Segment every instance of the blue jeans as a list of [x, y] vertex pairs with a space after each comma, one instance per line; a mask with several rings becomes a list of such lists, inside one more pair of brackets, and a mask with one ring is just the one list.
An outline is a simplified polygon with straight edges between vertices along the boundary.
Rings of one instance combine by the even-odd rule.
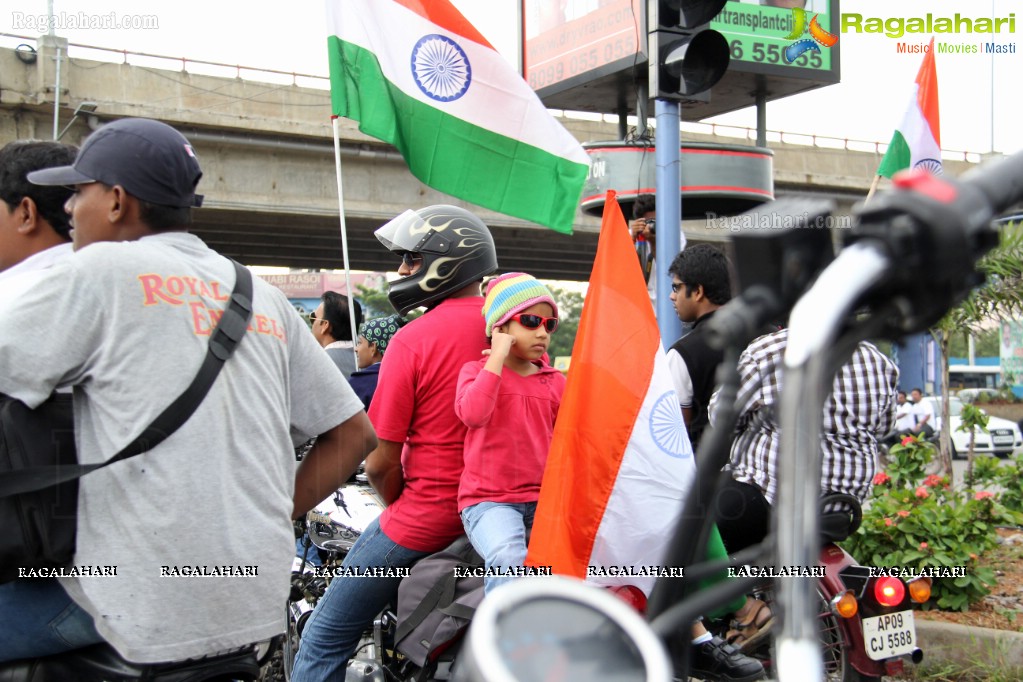
[[[370, 626], [377, 615], [394, 600], [397, 594], [400, 578], [335, 577], [332, 581], [307, 622], [302, 634], [300, 646], [292, 674], [293, 682], [306, 682], [343, 680], [348, 661], [354, 653], [365, 630]], [[376, 518], [362, 533], [344, 560], [343, 567], [375, 568], [380, 567], [407, 567], [431, 553], [408, 549], [394, 542], [383, 533]]]
[[21, 579], [0, 585], [0, 613], [5, 614], [0, 620], [0, 661], [34, 658], [61, 653], [104, 641], [95, 629], [92, 617], [72, 600], [55, 578], [40, 579]]
[[[482, 502], [462, 509], [461, 516], [468, 538], [475, 549], [484, 559], [486, 568], [504, 569], [523, 566], [527, 551], [526, 532], [532, 525], [537, 502], [513, 503]], [[484, 577], [484, 590], [486, 595], [500, 585], [512, 580], [511, 576], [488, 576]]]

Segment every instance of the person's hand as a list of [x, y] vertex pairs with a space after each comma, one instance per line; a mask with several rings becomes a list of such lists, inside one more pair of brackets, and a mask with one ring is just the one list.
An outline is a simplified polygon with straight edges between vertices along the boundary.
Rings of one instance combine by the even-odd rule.
[[515, 336], [498, 331], [496, 327], [492, 333], [491, 348], [483, 351], [483, 354], [495, 358], [499, 358], [502, 362], [508, 355], [512, 346], [515, 342]]
[[630, 224], [630, 235], [635, 242], [641, 233], [647, 242], [654, 242], [654, 236], [646, 219], [641, 218], [632, 221]]

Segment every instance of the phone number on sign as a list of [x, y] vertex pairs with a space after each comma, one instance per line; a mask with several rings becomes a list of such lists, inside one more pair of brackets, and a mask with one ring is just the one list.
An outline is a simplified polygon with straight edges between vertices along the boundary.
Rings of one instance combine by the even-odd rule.
[[776, 44], [767, 44], [759, 42], [751, 42], [735, 39], [730, 44], [731, 59], [761, 63], [788, 65], [815, 69], [830, 68], [830, 60], [826, 66], [821, 52], [817, 51], [809, 51], [802, 54], [792, 62], [786, 62], [784, 58], [784, 46]]
[[566, 79], [635, 54], [636, 50], [635, 36], [631, 35], [609, 41], [600, 46], [589, 47], [561, 57], [539, 68], [529, 68], [528, 83], [534, 90], [554, 84]]

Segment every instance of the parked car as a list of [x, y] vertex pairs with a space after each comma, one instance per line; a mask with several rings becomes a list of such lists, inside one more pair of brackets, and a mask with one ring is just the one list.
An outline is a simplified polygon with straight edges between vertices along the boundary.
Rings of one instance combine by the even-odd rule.
[[[1018, 425], [1012, 421], [990, 415], [986, 433], [978, 430], [975, 435], [974, 452], [1007, 457], [1023, 450], [1023, 435]], [[950, 402], [950, 434], [953, 447], [952, 458], [966, 459], [970, 434], [959, 430], [961, 423], [961, 413], [964, 403], [957, 397], [951, 397]], [[926, 397], [922, 399], [931, 402], [935, 416], [934, 428], [937, 433], [941, 427], [941, 397]]]
[[966, 388], [959, 391], [955, 394], [963, 403], [976, 403], [979, 399], [986, 401], [998, 399], [1005, 397], [1004, 392], [998, 389], [990, 388]]

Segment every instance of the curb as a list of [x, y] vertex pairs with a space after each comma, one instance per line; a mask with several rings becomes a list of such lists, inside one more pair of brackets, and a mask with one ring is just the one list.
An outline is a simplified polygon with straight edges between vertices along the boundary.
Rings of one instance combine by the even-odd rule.
[[1001, 669], [1018, 667], [1023, 669], [1023, 633], [968, 626], [920, 619], [915, 621], [918, 643], [924, 654], [923, 665], [949, 663], [965, 668], [981, 665], [992, 668]]

